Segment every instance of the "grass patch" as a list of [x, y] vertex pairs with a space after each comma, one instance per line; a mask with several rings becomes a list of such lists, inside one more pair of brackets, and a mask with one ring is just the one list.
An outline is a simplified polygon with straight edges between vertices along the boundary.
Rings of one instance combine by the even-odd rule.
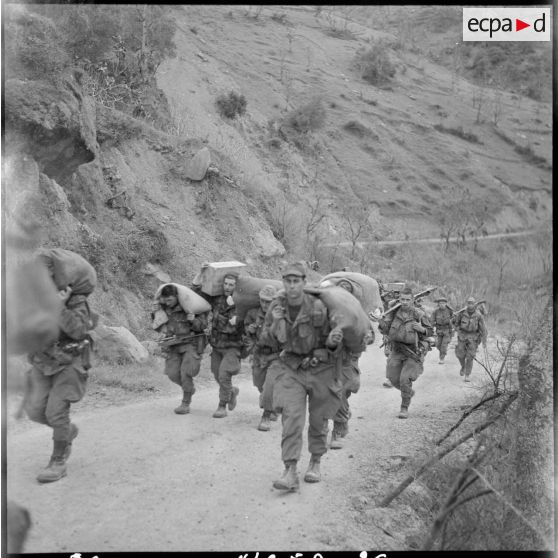
[[433, 126], [437, 131], [459, 137], [464, 140], [469, 142], [483, 145], [483, 143], [474, 133], [464, 131], [462, 126], [454, 127], [446, 127], [440, 124], [437, 124]]

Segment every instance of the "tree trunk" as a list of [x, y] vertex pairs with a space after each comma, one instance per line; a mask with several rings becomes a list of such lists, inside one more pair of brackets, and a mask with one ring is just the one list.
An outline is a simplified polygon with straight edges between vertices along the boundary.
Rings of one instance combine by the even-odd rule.
[[[553, 349], [552, 304], [550, 300], [541, 320], [534, 343], [527, 355], [521, 359], [518, 372], [519, 388], [520, 393], [515, 420], [510, 422], [512, 440], [509, 471], [503, 473], [511, 476], [509, 485], [513, 487], [513, 492], [508, 496], [516, 508], [550, 540], [554, 540], [554, 480], [553, 385]], [[504, 530], [511, 538], [509, 548], [520, 550], [555, 550], [547, 547], [541, 537], [521, 521], [514, 512], [510, 510], [505, 517]]]

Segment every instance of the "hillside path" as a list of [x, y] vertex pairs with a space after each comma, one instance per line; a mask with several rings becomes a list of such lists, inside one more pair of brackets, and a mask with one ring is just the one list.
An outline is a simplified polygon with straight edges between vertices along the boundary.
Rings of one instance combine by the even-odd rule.
[[[408, 421], [396, 418], [401, 399], [397, 390], [382, 388], [386, 360], [377, 342], [361, 358], [362, 386], [358, 394], [351, 396], [351, 431], [342, 450], [330, 450], [322, 460], [322, 482], [314, 484], [301, 483], [300, 493], [283, 493], [272, 488], [272, 482], [282, 471], [280, 448], [281, 425], [278, 421], [268, 433], [256, 430], [260, 414], [257, 389], [252, 386], [247, 365], [233, 383], [240, 386], [239, 406], [224, 419], [211, 418], [217, 402], [217, 385], [209, 382], [194, 395], [192, 414], [181, 417], [172, 413], [180, 398], [167, 396], [122, 406], [84, 412], [77, 404], [72, 416], [81, 429], [68, 464], [68, 476], [55, 483], [39, 486], [34, 477], [46, 464], [51, 449], [50, 430], [34, 423], [7, 432], [8, 497], [29, 508], [33, 523], [25, 552], [185, 551], [330, 550], [383, 548], [405, 549], [404, 533], [388, 535], [380, 526], [358, 520], [357, 505], [373, 506], [368, 490], [380, 497], [404, 476], [405, 469], [394, 472], [394, 464], [412, 457], [427, 441], [444, 432], [458, 416], [457, 407], [466, 402], [480, 380], [481, 370], [475, 365], [472, 384], [465, 384], [458, 374], [458, 364], [451, 348], [445, 365], [439, 365], [435, 349], [428, 354], [424, 373], [415, 384], [416, 392]], [[308, 462], [306, 435], [299, 469], [304, 472]], [[390, 513], [397, 514], [397, 501], [392, 504]]]

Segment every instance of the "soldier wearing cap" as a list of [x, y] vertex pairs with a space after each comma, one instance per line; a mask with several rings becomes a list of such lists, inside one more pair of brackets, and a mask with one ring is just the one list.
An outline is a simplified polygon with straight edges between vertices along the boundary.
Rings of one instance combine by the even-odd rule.
[[456, 313], [453, 317], [452, 322], [457, 331], [457, 344], [455, 349], [455, 353], [461, 365], [460, 376], [465, 376], [464, 381], [469, 382], [469, 377], [472, 371], [473, 360], [476, 354], [480, 342], [486, 348], [487, 331], [483, 316], [477, 308], [475, 297], [468, 297], [466, 304], [466, 309]]
[[426, 338], [432, 335], [432, 328], [425, 312], [413, 305], [413, 294], [411, 288], [406, 288], [401, 291], [400, 300], [401, 306], [390, 314], [379, 320], [379, 331], [388, 337], [392, 348], [387, 364], [387, 375], [394, 387], [401, 391], [401, 406], [398, 417], [402, 419], [408, 419], [408, 408], [414, 393], [411, 385], [423, 372], [424, 356], [430, 348]]
[[308, 446], [311, 456], [309, 465], [304, 477], [305, 482], [317, 482], [321, 481], [320, 464], [321, 456], [327, 452], [327, 420], [332, 419], [340, 406], [342, 385], [336, 377], [336, 359], [342, 348], [343, 334], [340, 329], [332, 329], [328, 310], [318, 298], [303, 292], [306, 281], [306, 271], [303, 264], [296, 262], [287, 266], [283, 273], [284, 291], [275, 298], [266, 314], [261, 340], [266, 343], [277, 343], [282, 349], [278, 359], [271, 364], [269, 374], [273, 369], [276, 375], [273, 397], [274, 408], [282, 410], [282, 458], [285, 468], [280, 478], [273, 483], [274, 487], [281, 490], [296, 490], [299, 485], [297, 465], [301, 455], [307, 403], [309, 411]]
[[209, 264], [203, 262], [200, 273], [192, 281], [192, 289], [208, 301], [211, 305], [211, 328], [209, 342], [212, 348], [211, 355], [211, 370], [215, 379], [219, 386], [219, 402], [217, 410], [213, 414], [213, 418], [222, 418], [227, 416], [227, 407], [231, 412], [236, 406], [239, 392], [239, 388], [232, 385], [232, 377], [239, 373], [241, 366], [241, 351], [243, 344], [242, 338], [244, 329], [243, 323], [236, 314], [236, 307], [232, 296], [236, 287], [237, 275], [233, 273], [226, 274], [223, 279], [223, 295], [209, 296], [201, 290], [201, 273]]
[[264, 431], [270, 431], [270, 420], [277, 420], [277, 416], [273, 409], [272, 395], [273, 391], [273, 382], [271, 377], [267, 381], [268, 369], [272, 361], [278, 358], [279, 348], [277, 343], [271, 344], [260, 341], [261, 334], [264, 323], [265, 315], [272, 301], [276, 295], [276, 289], [271, 285], [266, 285], [259, 291], [260, 306], [249, 310], [244, 318], [245, 342], [251, 347], [250, 351], [252, 356], [252, 373], [253, 383], [260, 393], [260, 407], [264, 410], [257, 430]]
[[453, 335], [453, 329], [451, 320], [453, 315], [453, 311], [447, 304], [447, 298], [443, 295], [434, 301], [439, 305], [433, 312], [430, 318], [431, 324], [435, 329], [436, 339], [436, 348], [439, 352], [439, 364], [444, 364], [444, 360], [447, 353], [448, 346]]

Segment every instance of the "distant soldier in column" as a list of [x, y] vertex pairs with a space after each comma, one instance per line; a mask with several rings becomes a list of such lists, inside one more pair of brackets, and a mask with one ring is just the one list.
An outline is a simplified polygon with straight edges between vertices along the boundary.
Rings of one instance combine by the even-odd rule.
[[259, 291], [260, 307], [249, 310], [244, 319], [244, 326], [248, 343], [251, 347], [252, 363], [252, 373], [253, 383], [260, 393], [260, 407], [264, 410], [257, 430], [264, 431], [269, 431], [271, 427], [270, 421], [277, 421], [277, 416], [273, 409], [273, 378], [269, 377], [268, 372], [270, 364], [279, 356], [279, 345], [269, 339], [265, 342], [260, 339], [267, 310], [277, 293], [275, 288], [271, 285], [266, 285]]
[[177, 414], [190, 414], [190, 406], [193, 394], [195, 393], [194, 378], [199, 374], [201, 361], [206, 344], [206, 338], [204, 334], [208, 324], [208, 312], [196, 315], [190, 312], [186, 313], [179, 303], [177, 286], [170, 284], [163, 286], [159, 299], [161, 307], [168, 316], [168, 321], [159, 328], [164, 330], [167, 341], [162, 343], [165, 355], [165, 373], [171, 381], [177, 384], [182, 388], [183, 394], [181, 404], [173, 410]]
[[436, 342], [435, 346], [439, 353], [439, 364], [444, 364], [444, 360], [446, 355], [449, 344], [453, 335], [453, 329], [452, 322], [453, 310], [448, 306], [446, 297], [442, 295], [434, 301], [439, 305], [433, 312], [430, 318], [431, 325], [435, 328]]
[[411, 288], [403, 288], [399, 300], [401, 306], [383, 318], [379, 320], [379, 331], [388, 337], [391, 345], [391, 351], [387, 364], [387, 375], [394, 387], [401, 391], [401, 407], [398, 417], [402, 419], [407, 419], [411, 399], [415, 393], [412, 385], [422, 373], [424, 358], [430, 347], [426, 338], [432, 335], [433, 330], [425, 313], [413, 305], [413, 294]]
[[[360, 376], [361, 372], [358, 363], [360, 357], [362, 353], [351, 353], [344, 350], [342, 370], [342, 376], [343, 390], [341, 396], [341, 405], [333, 420], [333, 427], [330, 445], [330, 449], [341, 449], [344, 444], [344, 439], [347, 435], [349, 431], [349, 421], [351, 413], [348, 399], [352, 393], [357, 393], [360, 388]], [[352, 284], [348, 281], [342, 280], [336, 284], [351, 293], [354, 291]], [[371, 345], [374, 341], [374, 331], [371, 326], [367, 343]]]
[[486, 347], [487, 335], [487, 331], [483, 316], [477, 307], [476, 301], [474, 297], [468, 297], [465, 309], [456, 313], [453, 317], [452, 321], [457, 331], [457, 344], [455, 349], [455, 353], [461, 365], [460, 376], [465, 376], [464, 381], [469, 382], [474, 358], [478, 349], [478, 345], [482, 342], [483, 347]]
[[[212, 308], [211, 329], [209, 342], [212, 348], [211, 357], [211, 370], [219, 386], [219, 402], [217, 410], [213, 414], [213, 418], [222, 418], [227, 416], [227, 406], [230, 412], [236, 407], [239, 391], [238, 387], [232, 385], [232, 377], [239, 373], [241, 366], [241, 351], [243, 344], [243, 337], [244, 325], [237, 315], [233, 295], [237, 280], [237, 274], [226, 274], [223, 279], [223, 295], [209, 296], [200, 289], [200, 273], [192, 283], [193, 290], [202, 296], [210, 303]], [[202, 271], [208, 264], [203, 263]]]

